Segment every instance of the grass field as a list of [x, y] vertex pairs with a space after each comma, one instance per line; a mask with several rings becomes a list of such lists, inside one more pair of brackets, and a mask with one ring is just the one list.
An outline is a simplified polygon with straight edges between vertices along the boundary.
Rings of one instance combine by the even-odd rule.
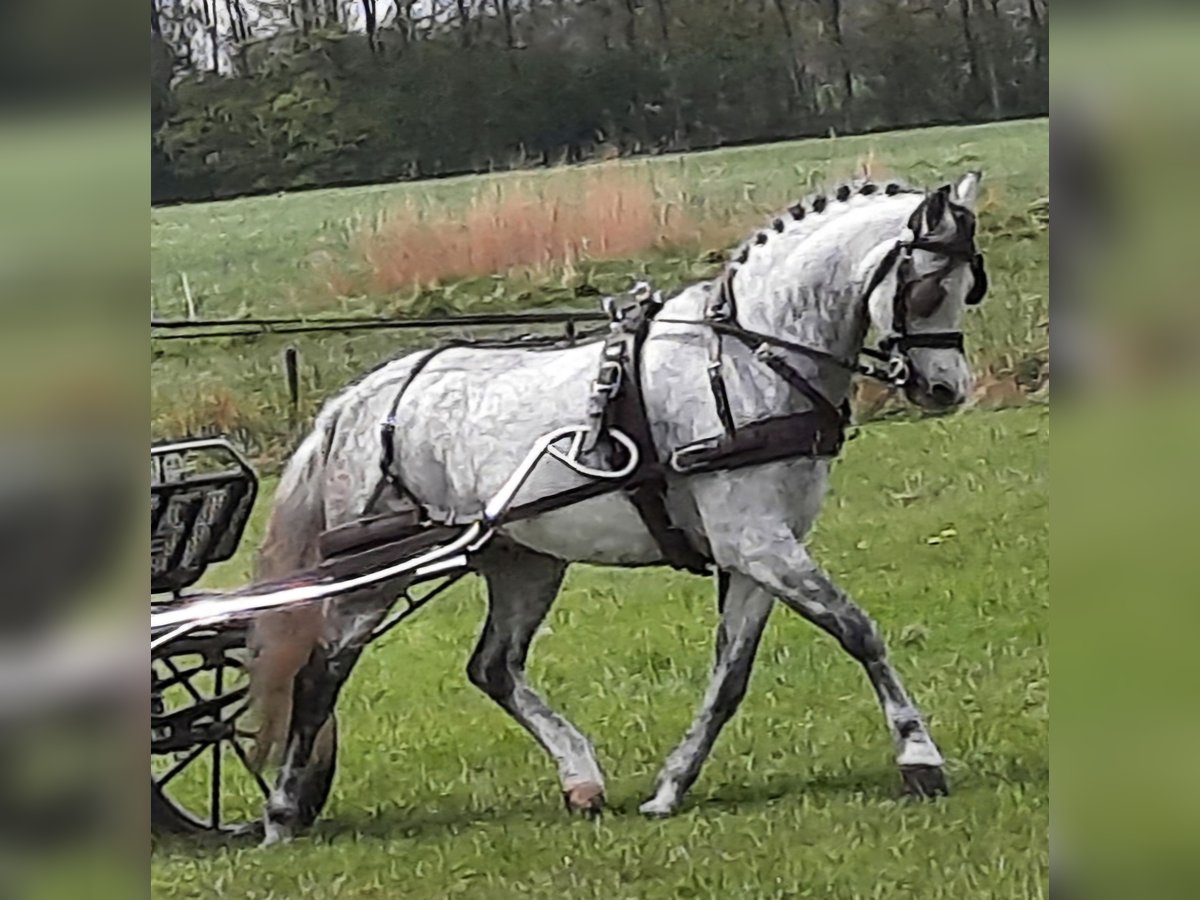
[[[901, 801], [888, 738], [866, 678], [835, 643], [781, 607], [772, 618], [743, 710], [727, 729], [680, 815], [667, 821], [644, 821], [636, 812], [662, 759], [682, 733], [700, 696], [711, 658], [715, 613], [710, 586], [701, 579], [655, 570], [632, 572], [576, 568], [533, 651], [533, 682], [593, 738], [608, 776], [609, 812], [596, 823], [566, 817], [552, 767], [523, 732], [467, 683], [463, 669], [483, 615], [480, 585], [464, 585], [368, 651], [343, 697], [342, 761], [330, 804], [314, 834], [264, 852], [249, 846], [167, 842], [156, 847], [151, 864], [152, 891], [157, 897], [594, 898], [1034, 898], [1046, 896], [1049, 801], [1048, 541], [1049, 409], [1032, 406], [921, 422], [878, 422], [864, 427], [845, 453], [812, 546], [818, 559], [876, 617], [948, 760], [953, 796], [933, 804]], [[213, 574], [215, 580], [235, 584], [247, 576], [248, 554]]]
[[[151, 212], [151, 305], [157, 317], [186, 317], [189, 293], [200, 317], [249, 315], [414, 314], [560, 306], [596, 307], [595, 293], [625, 291], [636, 277], [648, 277], [664, 291], [717, 274], [724, 252], [799, 196], [858, 174], [865, 165], [882, 182], [891, 175], [934, 187], [971, 168], [984, 169], [986, 190], [980, 217], [980, 245], [986, 254], [993, 287], [987, 303], [972, 312], [966, 331], [975, 367], [1010, 370], [1031, 358], [1045, 358], [1048, 285], [1048, 120], [792, 142], [552, 170], [331, 190], [157, 209]], [[383, 289], [372, 281], [362, 241], [398, 210], [427, 222], [450, 221], [483, 198], [499, 195], [539, 198], [550, 188], [612, 170], [644, 181], [662, 218], [683, 215], [706, 226], [698, 240], [669, 240], [627, 258], [579, 259], [559, 266], [456, 279], [422, 287]], [[157, 437], [216, 430], [237, 435], [265, 464], [276, 464], [293, 442], [281, 354], [290, 343], [301, 352], [301, 395], [298, 420], [303, 423], [330, 392], [422, 335], [374, 334], [239, 338], [197, 345], [180, 342], [154, 343], [152, 367], [152, 430]]]
[[[716, 614], [709, 583], [665, 570], [629, 572], [576, 567], [531, 655], [532, 681], [593, 738], [608, 777], [609, 812], [594, 823], [564, 813], [553, 768], [524, 732], [466, 682], [464, 668], [484, 613], [481, 585], [471, 580], [370, 649], [343, 695], [341, 761], [331, 800], [314, 833], [262, 852], [249, 844], [161, 841], [151, 857], [151, 889], [157, 897], [798, 898], [1025, 898], [1046, 896], [1049, 801], [1048, 542], [1049, 408], [1032, 403], [1018, 409], [871, 422], [848, 444], [812, 545], [817, 558], [877, 620], [948, 761], [953, 796], [933, 804], [901, 801], [889, 738], [866, 678], [833, 641], [782, 608], [774, 613], [743, 710], [729, 726], [678, 817], [646, 821], [635, 811], [699, 702], [710, 663]], [[1048, 339], [1048, 121], [1036, 121], [776, 144], [538, 173], [519, 173], [258, 198], [152, 210], [152, 310], [157, 317], [183, 317], [189, 293], [200, 316], [427, 313], [596, 304], [595, 293], [625, 290], [636, 275], [666, 290], [717, 273], [728, 234], [743, 235], [808, 190], [869, 170], [934, 186], [971, 167], [987, 173], [979, 240], [988, 260], [993, 292], [966, 324], [975, 369], [1008, 372], [1045, 356]], [[398, 208], [433, 224], [451, 222], [488, 195], [541, 196], [552, 180], [583, 178], [606, 165], [633, 173], [651, 187], [659, 212], [727, 229], [701, 229], [696, 240], [663, 241], [627, 258], [588, 259], [409, 287], [381, 287], [362, 245]], [[418, 337], [378, 334], [153, 343], [152, 431], [157, 437], [216, 430], [234, 434], [270, 472], [327, 394]], [[269, 479], [241, 556], [209, 575], [212, 583], [243, 583], [273, 487]], [[289, 423], [280, 355], [289, 343], [301, 351], [302, 403], [294, 425]]]

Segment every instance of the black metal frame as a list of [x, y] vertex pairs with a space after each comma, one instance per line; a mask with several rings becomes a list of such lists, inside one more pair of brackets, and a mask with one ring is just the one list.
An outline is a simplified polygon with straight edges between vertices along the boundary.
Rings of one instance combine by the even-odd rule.
[[[228, 623], [196, 631], [151, 653], [151, 757], [177, 756], [172, 765], [157, 776], [151, 771], [151, 824], [155, 832], [189, 833], [222, 830], [223, 754], [230, 749], [266, 796], [268, 786], [250, 764], [246, 749], [238, 743], [237, 720], [249, 704], [247, 685], [230, 685], [228, 676], [245, 668], [236, 653], [247, 645], [245, 625]], [[197, 582], [211, 564], [231, 559], [239, 546], [257, 497], [259, 479], [246, 458], [225, 438], [200, 438], [191, 440], [155, 442], [151, 446], [151, 462], [176, 454], [202, 468], [201, 472], [185, 471], [176, 479], [157, 478], [152, 465], [151, 498], [152, 573], [151, 605], [159, 608], [182, 601], [181, 591]], [[208, 753], [210, 761], [207, 819], [201, 819], [172, 799], [166, 791], [173, 779]], [[155, 569], [155, 540], [162, 540], [165, 554]], [[170, 693], [182, 702], [167, 710], [163, 699]]]
[[[160, 442], [151, 446], [151, 460], [171, 454], [187, 455], [213, 451], [227, 459], [227, 465], [219, 470], [151, 484], [151, 594], [176, 594], [197, 582], [209, 565], [230, 559], [237, 550], [257, 498], [258, 478], [248, 461], [224, 438], [203, 438], [189, 441]], [[170, 539], [168, 556], [156, 572], [154, 540]], [[171, 522], [171, 515], [183, 515], [183, 521]], [[209, 516], [202, 522], [206, 509]]]

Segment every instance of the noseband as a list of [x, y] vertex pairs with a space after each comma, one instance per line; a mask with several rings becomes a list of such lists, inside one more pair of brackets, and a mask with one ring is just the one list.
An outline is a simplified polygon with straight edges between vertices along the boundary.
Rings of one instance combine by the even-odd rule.
[[[965, 301], [966, 305], [978, 305], [983, 299], [989, 287], [982, 254], [977, 251], [974, 239], [975, 219], [968, 211], [951, 207], [956, 229], [953, 239], [943, 242], [904, 236], [889, 250], [875, 270], [863, 294], [865, 304], [894, 268], [897, 276], [892, 305], [892, 333], [881, 339], [877, 349], [863, 348], [862, 354], [887, 364], [885, 371], [870, 370], [863, 373], [901, 387], [911, 380], [913, 368], [908, 354], [914, 348], [965, 350], [962, 331], [911, 332], [908, 326], [911, 312], [923, 318], [932, 314], [947, 296], [942, 281], [959, 264], [969, 263], [973, 282]], [[912, 253], [916, 250], [925, 250], [948, 258], [948, 262], [935, 271], [914, 277]], [[907, 236], [915, 233], [922, 210], [918, 208], [908, 223]]]

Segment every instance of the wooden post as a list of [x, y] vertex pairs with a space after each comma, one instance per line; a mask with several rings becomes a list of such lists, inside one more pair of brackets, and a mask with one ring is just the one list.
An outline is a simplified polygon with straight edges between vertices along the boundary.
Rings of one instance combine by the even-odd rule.
[[180, 275], [186, 303], [187, 317], [189, 321], [195, 321], [197, 317], [196, 308], [187, 277], [186, 272], [181, 272]]
[[294, 433], [298, 425], [299, 415], [299, 385], [298, 362], [298, 351], [295, 346], [287, 346], [284, 352], [284, 359], [285, 373], [289, 397], [289, 409], [288, 414], [290, 430]]

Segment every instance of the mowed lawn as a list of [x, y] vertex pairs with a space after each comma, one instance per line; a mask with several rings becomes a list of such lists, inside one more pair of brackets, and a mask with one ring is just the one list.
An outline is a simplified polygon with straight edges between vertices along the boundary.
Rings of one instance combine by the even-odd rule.
[[[933, 804], [900, 800], [889, 737], [867, 680], [835, 642], [780, 606], [773, 614], [744, 707], [725, 732], [681, 813], [667, 821], [647, 821], [636, 813], [661, 761], [682, 734], [701, 695], [712, 656], [713, 592], [707, 581], [669, 572], [575, 569], [531, 654], [534, 685], [593, 738], [608, 778], [609, 811], [597, 822], [569, 818], [564, 812], [553, 767], [523, 731], [467, 683], [463, 670], [485, 610], [481, 586], [473, 579], [369, 650], [343, 695], [341, 763], [330, 803], [316, 830], [288, 845], [260, 850], [249, 844], [161, 843], [152, 854], [152, 891], [158, 897], [592, 898], [759, 897], [1044, 898], [1048, 867], [1049, 409], [1032, 406], [1003, 412], [973, 412], [939, 420], [879, 422], [863, 427], [836, 467], [835, 485], [812, 543], [817, 557], [879, 621], [898, 665], [948, 759], [953, 796]], [[243, 579], [254, 532], [242, 557], [215, 575], [227, 583]]]

